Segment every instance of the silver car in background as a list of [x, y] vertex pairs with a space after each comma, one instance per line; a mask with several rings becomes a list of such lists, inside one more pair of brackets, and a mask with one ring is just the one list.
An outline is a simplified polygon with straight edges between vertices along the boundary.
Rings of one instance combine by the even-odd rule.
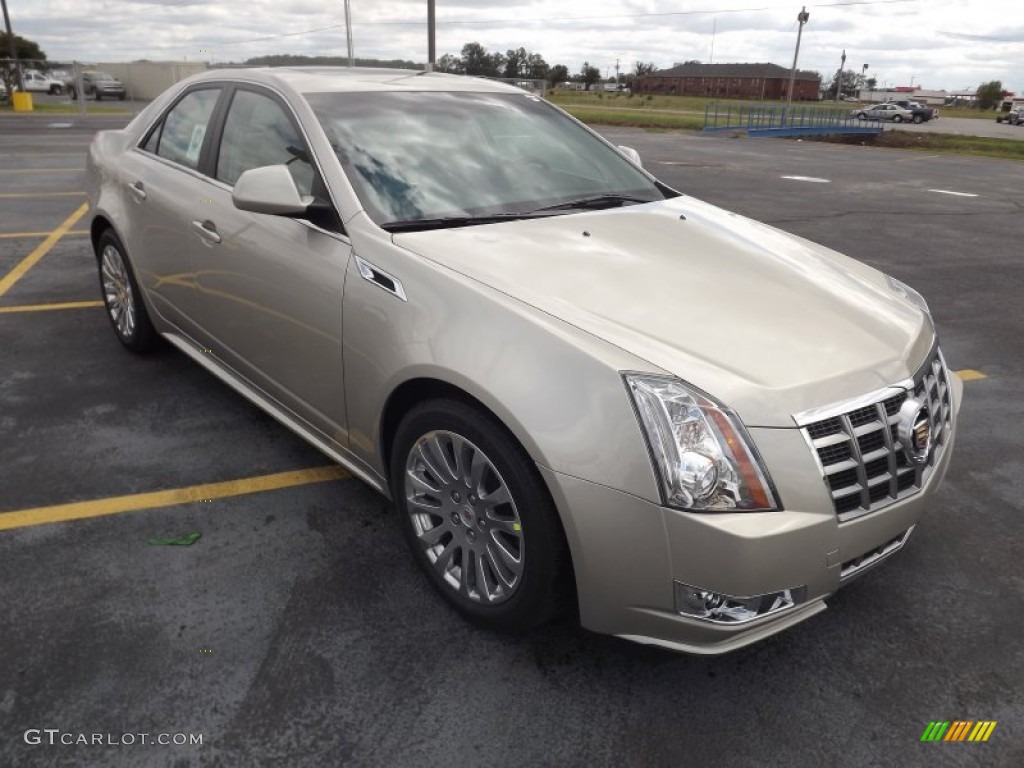
[[106, 309], [119, 340], [132, 351], [146, 351], [161, 337], [393, 501], [399, 523], [425, 576], [458, 611], [487, 627], [521, 631], [572, 609], [586, 628], [684, 651], [718, 654], [764, 638], [819, 612], [836, 589], [899, 550], [928, 507], [950, 461], [962, 386], [946, 367], [928, 307], [913, 288], [833, 251], [678, 193], [644, 171], [634, 150], [615, 147], [549, 103], [513, 87], [471, 78], [389, 70], [251, 69], [213, 71], [179, 83], [148, 106], [125, 130], [99, 132], [89, 151], [87, 178], [92, 234]]
[[891, 121], [896, 123], [907, 122], [913, 122], [914, 115], [912, 110], [893, 104], [881, 104], [866, 108], [860, 108], [852, 110], [851, 114], [856, 117], [862, 120], [868, 120]]

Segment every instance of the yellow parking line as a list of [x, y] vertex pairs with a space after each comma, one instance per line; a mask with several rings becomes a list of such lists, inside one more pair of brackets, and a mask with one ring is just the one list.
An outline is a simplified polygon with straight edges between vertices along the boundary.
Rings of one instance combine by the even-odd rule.
[[[50, 235], [52, 231], [42, 231], [40, 232], [22, 232], [0, 233], [0, 239], [23, 239], [39, 237], [44, 237]], [[89, 234], [89, 230], [70, 230], [63, 236], [76, 236]]]
[[351, 475], [338, 465], [316, 468], [298, 470], [153, 492], [144, 493], [0, 513], [0, 530], [5, 530], [113, 515], [123, 513], [256, 493], [316, 483], [346, 479]]
[[987, 378], [987, 375], [979, 371], [971, 369], [956, 370], [955, 373], [962, 381], [970, 381], [983, 379]]
[[55, 168], [33, 169], [0, 169], [0, 173], [52, 173], [75, 172], [80, 172], [86, 169], [82, 167], [78, 167], [74, 168]]
[[46, 197], [85, 196], [85, 191], [61, 191], [57, 192], [39, 192], [17, 193], [0, 193], [0, 198], [9, 199], [23, 198]]
[[103, 301], [80, 301], [76, 302], [55, 303], [47, 304], [23, 305], [8, 306], [0, 307], [0, 313], [9, 313], [30, 312], [100, 307], [104, 306]]
[[43, 258], [64, 235], [84, 216], [88, 209], [88, 204], [84, 203], [54, 230], [35, 249], [0, 280], [0, 296], [4, 295], [24, 274]]

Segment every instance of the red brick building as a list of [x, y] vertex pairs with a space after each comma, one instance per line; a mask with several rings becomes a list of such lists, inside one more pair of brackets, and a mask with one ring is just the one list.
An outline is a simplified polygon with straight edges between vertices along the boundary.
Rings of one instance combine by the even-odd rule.
[[[787, 98], [790, 70], [772, 63], [734, 64], [706, 64], [688, 63], [637, 78], [632, 89], [637, 93], [670, 94], [725, 98], [778, 100]], [[817, 72], [797, 70], [794, 84], [793, 101], [820, 100], [821, 77]]]

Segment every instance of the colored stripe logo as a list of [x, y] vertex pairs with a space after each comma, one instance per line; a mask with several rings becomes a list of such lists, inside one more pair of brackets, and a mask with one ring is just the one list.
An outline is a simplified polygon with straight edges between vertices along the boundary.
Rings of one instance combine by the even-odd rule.
[[998, 721], [933, 721], [928, 724], [919, 741], [926, 742], [949, 741], [960, 742], [966, 741], [973, 742], [988, 741]]

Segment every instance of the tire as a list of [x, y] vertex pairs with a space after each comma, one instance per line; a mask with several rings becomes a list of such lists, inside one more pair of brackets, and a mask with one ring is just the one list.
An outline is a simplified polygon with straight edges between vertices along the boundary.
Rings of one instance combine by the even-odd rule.
[[862, 120], [866, 120], [867, 118], [865, 112], [862, 111], [857, 114], [858, 119]]
[[158, 337], [151, 323], [139, 288], [123, 245], [113, 230], [107, 229], [99, 238], [95, 247], [101, 291], [108, 318], [119, 341], [130, 350], [137, 353], [146, 353], [155, 347]]
[[903, 122], [903, 119], [901, 115], [894, 115], [892, 119], [894, 123], [899, 123]]
[[102, 97], [101, 93], [97, 90], [95, 90], [94, 93], [95, 101], [100, 102], [98, 101], [102, 101]]
[[[555, 507], [530, 457], [498, 421], [481, 409], [453, 398], [422, 402], [407, 413], [396, 430], [390, 464], [391, 487], [399, 522], [413, 555], [431, 583], [454, 608], [471, 621], [486, 628], [512, 632], [525, 631], [552, 619], [562, 611], [573, 589], [568, 550]], [[489, 504], [485, 499], [501, 495]]]
[[913, 123], [915, 124], [919, 124], [923, 122], [923, 117], [920, 115], [915, 115], [913, 118]]
[[62, 90], [60, 86], [55, 85], [51, 85], [48, 91], [49, 95], [59, 95]]
[[124, 101], [126, 99], [126, 95], [125, 94], [121, 94], [117, 97], [120, 101]]
[[69, 87], [69, 95], [72, 101], [76, 101], [78, 97], [77, 90], [73, 87]]

